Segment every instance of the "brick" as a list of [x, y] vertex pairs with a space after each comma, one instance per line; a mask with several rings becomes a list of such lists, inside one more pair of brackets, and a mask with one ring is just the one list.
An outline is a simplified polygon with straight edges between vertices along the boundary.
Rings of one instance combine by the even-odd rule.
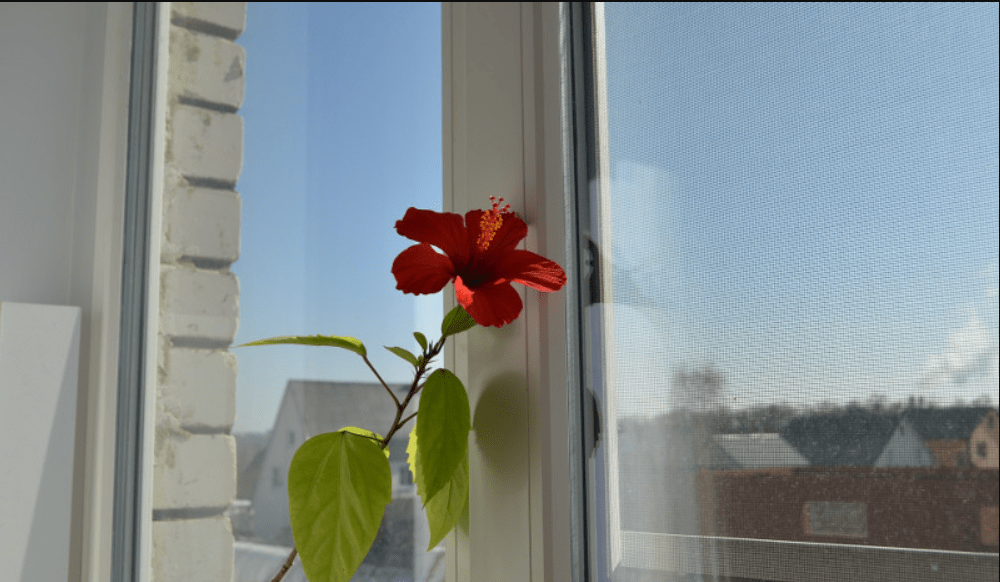
[[246, 2], [171, 2], [172, 21], [176, 24], [197, 30], [201, 30], [235, 39], [244, 30], [246, 21]]
[[156, 582], [231, 582], [234, 578], [234, 539], [228, 519], [220, 516], [215, 518], [170, 521], [154, 521], [152, 525], [152, 580]]
[[238, 303], [238, 282], [235, 275], [230, 272], [197, 269], [192, 267], [165, 265], [161, 267], [160, 318], [160, 333], [172, 338], [186, 338], [225, 346], [231, 343], [237, 331]]
[[182, 428], [190, 430], [229, 432], [235, 420], [237, 361], [235, 355], [225, 350], [195, 349], [171, 347], [162, 351], [161, 364], [165, 374], [159, 385], [158, 401], [165, 413], [174, 417]]
[[171, 26], [170, 35], [169, 85], [171, 93], [180, 97], [236, 109], [241, 106], [244, 96], [245, 49], [228, 40]]
[[174, 262], [181, 258], [207, 259], [229, 264], [237, 260], [239, 254], [241, 198], [237, 192], [185, 186], [180, 186], [168, 189], [163, 216], [163, 241], [161, 247], [161, 261]]
[[236, 498], [236, 454], [235, 441], [232, 436], [217, 434], [211, 435], [191, 434], [171, 428], [172, 420], [160, 411], [158, 415], [155, 442], [153, 481], [153, 510], [199, 508], [219, 508], [220, 512]]
[[229, 184], [235, 184], [240, 174], [242, 164], [243, 122], [241, 117], [232, 113], [224, 113], [187, 105], [175, 105], [170, 116], [168, 147], [165, 162], [186, 178], [206, 179]]

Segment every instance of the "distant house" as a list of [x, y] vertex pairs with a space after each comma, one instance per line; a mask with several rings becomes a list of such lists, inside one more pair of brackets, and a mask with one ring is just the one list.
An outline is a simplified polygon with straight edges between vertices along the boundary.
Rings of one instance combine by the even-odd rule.
[[908, 411], [905, 416], [922, 438], [934, 456], [934, 466], [998, 468], [997, 441], [997, 410], [987, 407], [949, 407], [947, 408], [925, 408]]
[[893, 433], [873, 465], [880, 468], [911, 467], [930, 467], [935, 465], [935, 456], [922, 437], [907, 418], [903, 417], [899, 420]]
[[[997, 553], [997, 512], [998, 489], [996, 472], [943, 467], [935, 468], [889, 468], [874, 470], [869, 467], [791, 468], [784, 471], [723, 471], [702, 473], [695, 484], [699, 496], [695, 505], [701, 513], [702, 521], [716, 524], [716, 535], [727, 537], [835, 544], [859, 544], [884, 547]], [[965, 579], [945, 574], [941, 579]], [[910, 579], [891, 575], [887, 579]]]
[[[346, 426], [358, 426], [384, 434], [395, 417], [396, 407], [384, 388], [377, 383], [289, 380], [267, 444], [262, 453], [257, 483], [252, 497], [253, 517], [253, 539], [262, 543], [290, 547], [294, 545], [290, 529], [287, 493], [287, 474], [293, 455], [300, 445], [313, 436], [338, 430]], [[378, 554], [384, 553], [386, 559], [409, 556], [398, 567], [403, 578], [409, 579], [424, 558], [428, 539], [428, 527], [409, 470], [405, 451], [412, 421], [393, 437], [389, 445], [393, 487], [393, 501], [387, 509], [381, 530], [366, 561], [381, 563]], [[399, 385], [389, 385], [401, 401], [407, 388]], [[416, 398], [407, 409], [407, 414], [417, 410]]]
[[755, 434], [736, 434], [714, 435], [713, 440], [735, 464], [737, 468], [746, 469], [755, 469], [808, 466], [809, 461], [777, 433], [757, 433]]
[[998, 411], [994, 409], [987, 412], [973, 431], [970, 438], [970, 455], [973, 464], [980, 468], [989, 468], [996, 469], [1000, 468], [1000, 430], [1000, 423], [998, 423]]
[[809, 461], [809, 465], [815, 467], [875, 467], [887, 446], [894, 437], [899, 421], [898, 415], [870, 411], [859, 408], [850, 408], [839, 412], [819, 413], [798, 417], [790, 421], [780, 433], [783, 438]]
[[261, 465], [269, 436], [269, 433], [238, 433], [233, 435], [237, 450], [237, 499], [248, 500], [252, 499], [259, 475]]
[[816, 467], [976, 467], [997, 468], [1000, 455], [997, 434], [997, 410], [986, 407], [955, 407], [910, 409], [900, 413], [880, 412], [854, 408], [836, 412], [807, 415], [792, 420], [780, 434], [784, 439], [809, 460], [810, 465]]

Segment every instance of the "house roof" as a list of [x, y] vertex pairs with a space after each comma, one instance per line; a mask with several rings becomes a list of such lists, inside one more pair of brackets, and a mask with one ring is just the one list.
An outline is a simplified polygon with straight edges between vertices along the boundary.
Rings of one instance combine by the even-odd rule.
[[757, 434], [733, 434], [715, 435], [712, 439], [742, 468], [793, 467], [809, 465], [809, 461], [777, 433], [759, 433]]
[[873, 412], [858, 408], [851, 408], [843, 411], [813, 414], [792, 419], [779, 434], [808, 460], [810, 465], [824, 467], [873, 466], [894, 432], [899, 420], [899, 415]]
[[991, 411], [991, 407], [950, 407], [946, 408], [922, 408], [908, 411], [904, 414], [919, 435], [925, 440], [934, 439], [969, 439], [973, 431], [987, 414]]
[[[296, 380], [288, 380], [284, 399], [292, 399], [290, 403], [296, 407], [307, 439], [323, 433], [336, 431], [346, 426], [354, 426], [374, 431], [384, 436], [394, 419], [396, 412], [395, 404], [380, 384], [373, 382], [351, 382]], [[389, 446], [391, 459], [400, 461], [405, 460], [405, 450], [413, 425], [412, 420], [391, 439]], [[398, 398], [403, 399], [409, 386], [398, 384], [389, 384]], [[415, 398], [406, 409], [407, 415], [417, 410], [418, 398]]]
[[[712, 438], [711, 434], [699, 429], [687, 420], [680, 418], [659, 418], [640, 420], [619, 420], [619, 450], [628, 451], [643, 451], [643, 455], [635, 458], [643, 459], [636, 471], [644, 475], [640, 478], [658, 478], [654, 475], [647, 475], [651, 470], [653, 474], [660, 469], [650, 469], [651, 465], [647, 462], [650, 457], [656, 458], [655, 466], [665, 468], [669, 474], [671, 471], [698, 468], [719, 470], [740, 468], [740, 464], [734, 459]], [[632, 458], [629, 453], [621, 458]]]

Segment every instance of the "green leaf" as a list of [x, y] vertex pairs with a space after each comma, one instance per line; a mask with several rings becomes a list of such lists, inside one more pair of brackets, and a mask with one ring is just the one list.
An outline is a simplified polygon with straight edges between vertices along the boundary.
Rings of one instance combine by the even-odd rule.
[[[377, 439], [376, 446], [380, 446], [383, 439], [381, 435], [375, 432], [352, 426], [346, 426], [348, 427], [343, 427], [337, 432], [347, 432], [369, 438], [370, 439]], [[388, 459], [390, 454], [388, 446], [382, 449], [387, 459]]]
[[456, 334], [470, 329], [477, 324], [474, 320], [465, 310], [461, 305], [458, 305], [446, 314], [442, 322], [441, 330], [443, 337]]
[[422, 350], [426, 350], [428, 346], [428, 343], [425, 335], [419, 332], [414, 332], [414, 336], [419, 345], [421, 346]]
[[391, 475], [389, 463], [378, 446], [370, 439], [345, 432], [334, 432], [319, 435], [306, 441], [294, 455], [289, 472], [288, 486], [290, 519], [293, 535], [307, 578], [313, 581], [348, 582], [364, 559], [376, 537], [386, 506], [391, 500]]
[[434, 453], [420, 456], [418, 470], [422, 476], [424, 485], [423, 499], [431, 499], [447, 484], [466, 455], [468, 446], [468, 437], [471, 427], [469, 400], [464, 387], [459, 379], [448, 370], [438, 369], [429, 376], [422, 389], [418, 422], [414, 430], [424, 450]]
[[423, 500], [430, 531], [430, 542], [427, 550], [429, 551], [439, 543], [455, 526], [461, 518], [468, 504], [469, 486], [469, 470], [467, 454], [462, 460], [446, 485], [435, 495], [429, 500], [423, 497], [423, 482], [422, 475], [419, 470], [421, 453], [417, 443], [416, 426], [410, 435], [407, 450], [411, 472], [418, 491]]
[[275, 337], [243, 344], [236, 347], [288, 344], [295, 345], [324, 346], [337, 347], [351, 351], [363, 357], [367, 354], [366, 349], [362, 342], [356, 338], [345, 336], [326, 336], [316, 335], [314, 336], [289, 336]]
[[416, 368], [419, 364], [417, 357], [406, 349], [399, 347], [394, 347], [384, 346], [387, 350], [401, 358], [405, 360]]

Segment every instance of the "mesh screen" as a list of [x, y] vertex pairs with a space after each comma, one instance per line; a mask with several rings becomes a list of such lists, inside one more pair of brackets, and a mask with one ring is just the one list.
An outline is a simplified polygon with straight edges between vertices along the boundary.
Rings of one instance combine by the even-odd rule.
[[595, 26], [605, 59], [594, 91], [608, 170], [593, 202], [593, 231], [605, 260], [602, 303], [589, 308], [602, 403], [613, 434], [603, 444], [604, 568], [623, 580], [659, 569], [720, 576], [727, 558], [719, 547], [701, 544], [680, 562], [668, 556], [657, 535], [700, 536], [997, 554], [998, 454], [998, 9], [996, 4], [606, 4]]

